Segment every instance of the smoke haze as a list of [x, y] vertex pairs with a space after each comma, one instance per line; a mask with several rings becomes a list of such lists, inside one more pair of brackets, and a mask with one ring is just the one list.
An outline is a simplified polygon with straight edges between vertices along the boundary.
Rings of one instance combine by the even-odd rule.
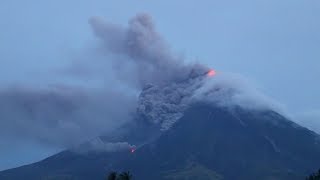
[[20, 87], [7, 89], [0, 92], [0, 114], [2, 121], [0, 121], [0, 133], [1, 137], [8, 137], [20, 139], [32, 140], [44, 144], [56, 147], [64, 148], [72, 146], [99, 135], [112, 129], [117, 127], [128, 120], [134, 109], [135, 100], [131, 97], [111, 91], [99, 91], [67, 88], [33, 89], [24, 88]]

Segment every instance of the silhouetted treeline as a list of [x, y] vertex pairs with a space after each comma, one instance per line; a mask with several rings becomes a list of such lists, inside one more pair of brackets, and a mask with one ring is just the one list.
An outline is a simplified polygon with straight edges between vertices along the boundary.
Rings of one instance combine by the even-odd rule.
[[319, 168], [318, 172], [312, 174], [305, 179], [307, 180], [320, 180], [320, 170]]
[[132, 180], [132, 176], [129, 171], [125, 172], [123, 172], [119, 174], [117, 172], [113, 171], [114, 172], [110, 172], [107, 178], [107, 180]]

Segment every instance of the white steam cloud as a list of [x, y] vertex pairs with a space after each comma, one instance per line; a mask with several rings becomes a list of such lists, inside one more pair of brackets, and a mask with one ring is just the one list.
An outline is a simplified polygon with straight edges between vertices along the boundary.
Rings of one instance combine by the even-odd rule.
[[239, 106], [251, 110], [261, 110], [270, 109], [274, 110], [278, 112], [285, 112], [285, 107], [275, 100], [267, 96], [257, 89], [244, 77], [238, 74], [230, 73], [217, 74], [214, 78], [208, 78], [202, 86], [195, 91], [192, 98], [199, 101], [205, 101], [213, 103], [225, 107]]

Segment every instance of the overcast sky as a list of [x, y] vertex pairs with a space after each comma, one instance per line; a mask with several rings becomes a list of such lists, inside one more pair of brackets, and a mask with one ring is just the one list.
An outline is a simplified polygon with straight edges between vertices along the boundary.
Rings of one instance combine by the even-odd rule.
[[[26, 1], [10, 0], [0, 0], [0, 88], [21, 83], [36, 87], [44, 81], [48, 84], [59, 82], [67, 82], [71, 80], [57, 74], [58, 69], [67, 65], [72, 61], [82, 56], [82, 50], [87, 48], [93, 43], [95, 38], [88, 24], [88, 19], [93, 16], [102, 16], [110, 22], [126, 25], [129, 19], [137, 13], [144, 12], [152, 15], [158, 29], [175, 51], [186, 57], [190, 61], [196, 60], [212, 67], [221, 72], [229, 72], [240, 73], [251, 80], [268, 95], [283, 103], [292, 116], [312, 119], [312, 123], [319, 124], [317, 119], [320, 115], [320, 61], [320, 0], [314, 0], [214, 0], [205, 0], [201, 1], [191, 0], [178, 0], [174, 1], [166, 0], [157, 1], [143, 0], [136, 1], [114, 0], [57, 0], [53, 1], [33, 0]], [[56, 149], [36, 147], [15, 142], [1, 140], [0, 145], [0, 170], [35, 161], [57, 151]]]

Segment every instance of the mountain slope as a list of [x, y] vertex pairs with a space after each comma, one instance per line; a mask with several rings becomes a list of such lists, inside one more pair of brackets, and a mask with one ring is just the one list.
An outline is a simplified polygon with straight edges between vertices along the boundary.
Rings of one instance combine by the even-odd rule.
[[135, 175], [136, 179], [188, 179], [183, 176], [191, 176], [199, 179], [301, 179], [320, 166], [320, 141], [318, 135], [290, 121], [273, 111], [248, 111], [241, 108], [226, 109], [202, 103], [191, 106], [171, 129], [164, 132], [156, 139], [140, 147], [133, 153], [126, 151], [109, 153], [95, 152], [82, 154], [66, 151], [37, 163], [6, 171], [0, 172], [0, 179], [101, 179], [111, 170], [129, 170]]

